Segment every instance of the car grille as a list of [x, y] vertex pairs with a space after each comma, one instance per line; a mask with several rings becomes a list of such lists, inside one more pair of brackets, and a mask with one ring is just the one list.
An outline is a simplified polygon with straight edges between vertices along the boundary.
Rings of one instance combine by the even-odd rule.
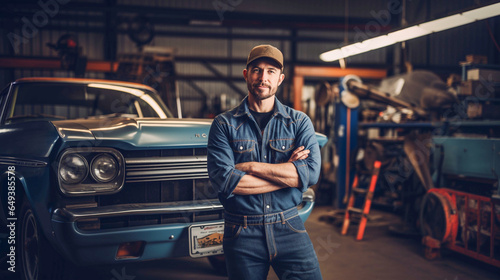
[[185, 156], [181, 157], [170, 157], [164, 158], [160, 157], [156, 158], [132, 158], [126, 159], [126, 181], [131, 183], [140, 182], [165, 181], [172, 181], [196, 179], [204, 179], [208, 178], [207, 165], [207, 160], [206, 156]]
[[[204, 201], [217, 199], [217, 191], [212, 187], [208, 178], [206, 149], [178, 149], [174, 150], [142, 151], [123, 152], [126, 164], [126, 177], [125, 184], [120, 192], [112, 195], [104, 195], [96, 196], [97, 206], [107, 206], [139, 203], [144, 204], [182, 202], [200, 203]], [[197, 211], [167, 214], [122, 216], [95, 219], [88, 221], [81, 221], [77, 223], [80, 229], [85, 230], [106, 229], [159, 224], [180, 223], [189, 223], [222, 219], [222, 209], [207, 211]]]

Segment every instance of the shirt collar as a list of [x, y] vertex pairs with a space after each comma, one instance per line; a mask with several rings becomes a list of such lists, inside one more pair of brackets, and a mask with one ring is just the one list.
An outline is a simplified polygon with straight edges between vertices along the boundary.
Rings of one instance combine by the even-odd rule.
[[[250, 116], [250, 110], [248, 104], [248, 94], [242, 101], [235, 111], [234, 117], [238, 117], [243, 116], [245, 115]], [[283, 104], [278, 100], [276, 96], [275, 97], [274, 115], [281, 115], [285, 118], [290, 118], [289, 114], [287, 113]]]

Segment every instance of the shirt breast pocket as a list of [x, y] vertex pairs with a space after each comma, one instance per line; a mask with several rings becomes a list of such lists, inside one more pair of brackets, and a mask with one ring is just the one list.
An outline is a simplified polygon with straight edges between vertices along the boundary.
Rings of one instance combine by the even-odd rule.
[[291, 156], [295, 148], [295, 143], [294, 139], [274, 139], [269, 141], [269, 143], [274, 161], [272, 162], [276, 163], [280, 163], [287, 162]]
[[254, 140], [236, 140], [231, 143], [235, 159], [235, 163], [248, 162], [252, 161], [256, 161], [256, 151], [255, 147], [256, 143]]

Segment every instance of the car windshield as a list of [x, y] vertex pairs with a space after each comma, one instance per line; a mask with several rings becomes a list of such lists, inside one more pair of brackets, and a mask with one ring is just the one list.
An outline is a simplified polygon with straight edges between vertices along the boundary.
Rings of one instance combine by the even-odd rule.
[[10, 104], [7, 117], [7, 122], [14, 122], [40, 118], [57, 119], [96, 118], [121, 116], [128, 117], [151, 118], [168, 118], [173, 116], [157, 94], [143, 89], [111, 84], [97, 83], [84, 84], [72, 83], [23, 83], [15, 85], [14, 95]]

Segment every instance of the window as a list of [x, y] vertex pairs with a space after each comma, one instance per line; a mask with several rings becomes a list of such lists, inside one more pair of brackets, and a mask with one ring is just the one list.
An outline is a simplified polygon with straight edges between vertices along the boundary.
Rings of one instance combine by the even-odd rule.
[[147, 117], [160, 118], [171, 117], [170, 113], [156, 94], [142, 90], [129, 88], [120, 86], [108, 86], [104, 84], [100, 86], [90, 87], [85, 84], [69, 83], [26, 83], [17, 85], [14, 92], [13, 101], [14, 106], [10, 111], [7, 118], [9, 122], [27, 121], [33, 119], [42, 118], [54, 120], [63, 119], [70, 119], [120, 116], [131, 117]]

